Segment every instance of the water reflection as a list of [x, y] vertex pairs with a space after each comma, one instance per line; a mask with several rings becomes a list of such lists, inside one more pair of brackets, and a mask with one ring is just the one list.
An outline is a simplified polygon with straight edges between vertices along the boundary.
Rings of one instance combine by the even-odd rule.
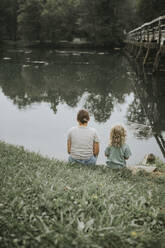
[[[113, 54], [105, 53], [80, 51], [30, 50], [9, 50], [0, 53], [0, 86], [4, 95], [8, 97], [19, 109], [23, 110], [27, 108], [30, 110], [34, 103], [48, 103], [49, 107], [56, 116], [58, 116], [59, 106], [66, 105], [72, 110], [79, 108], [80, 106], [88, 109], [96, 124], [102, 125], [102, 134], [103, 146], [108, 142], [106, 138], [108, 135], [110, 125], [114, 120], [126, 123], [128, 130], [129, 142], [134, 145], [135, 140], [144, 140], [148, 144], [147, 153], [152, 142], [152, 149], [156, 149], [152, 139], [154, 137], [164, 157], [165, 157], [165, 142], [163, 136], [165, 129], [165, 116], [164, 112], [165, 94], [163, 77], [161, 75], [154, 77], [136, 64], [132, 64], [122, 55], [118, 53]], [[61, 153], [63, 154], [65, 140], [65, 136], [61, 145]], [[136, 151], [139, 144], [138, 141], [133, 149]], [[64, 127], [59, 134], [60, 138], [64, 132]], [[141, 155], [143, 158], [144, 152], [142, 147]], [[123, 110], [116, 111], [119, 106]], [[61, 126], [62, 121], [58, 120]], [[64, 110], [64, 115], [68, 112]], [[133, 131], [134, 138], [131, 137]], [[50, 143], [49, 139], [46, 143]], [[70, 113], [67, 117], [70, 118]], [[81, 104], [83, 98], [83, 104]], [[32, 143], [30, 139], [29, 143]]]
[[[28, 55], [28, 64], [25, 52], [24, 57], [24, 62], [22, 57], [20, 62], [11, 60], [0, 64], [0, 84], [4, 94], [10, 98], [19, 108], [24, 108], [36, 102], [46, 102], [50, 103], [51, 109], [57, 114], [57, 106], [61, 103], [65, 103], [71, 107], [76, 107], [85, 91], [88, 95], [88, 96], [84, 105], [94, 117], [97, 122], [106, 122], [110, 117], [114, 104], [118, 103], [123, 103], [126, 94], [130, 94], [131, 90], [129, 83], [128, 77], [125, 70], [125, 61], [124, 57], [115, 54], [104, 56], [104, 58], [98, 53], [93, 54], [81, 53], [72, 54], [68, 52], [69, 62], [67, 63], [65, 57], [60, 55], [62, 53], [54, 53], [44, 54], [43, 57], [47, 58], [47, 62], [42, 60], [41, 61], [35, 60]], [[44, 59], [41, 56], [40, 59]]]
[[160, 74], [158, 75], [154, 75], [149, 71], [144, 68], [140, 67], [141, 66], [137, 63], [132, 64], [135, 73], [130, 74], [130, 78], [133, 80], [135, 99], [129, 107], [127, 115], [127, 124], [134, 129], [134, 135], [138, 138], [143, 139], [147, 139], [154, 135], [157, 142], [164, 157], [165, 157], [165, 142], [163, 136], [163, 131], [165, 131], [165, 115], [164, 111], [165, 101], [164, 75]]

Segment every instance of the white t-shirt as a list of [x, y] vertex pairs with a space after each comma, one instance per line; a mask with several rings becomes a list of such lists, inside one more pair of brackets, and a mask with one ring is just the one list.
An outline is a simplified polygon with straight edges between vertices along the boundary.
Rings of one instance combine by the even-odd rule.
[[93, 143], [95, 142], [99, 142], [98, 134], [94, 128], [92, 128], [85, 126], [77, 126], [79, 127], [74, 127], [69, 130], [68, 134], [68, 138], [71, 142], [71, 151], [70, 153], [71, 157], [75, 158], [76, 159], [81, 159], [85, 160], [91, 158], [89, 157], [93, 156]]

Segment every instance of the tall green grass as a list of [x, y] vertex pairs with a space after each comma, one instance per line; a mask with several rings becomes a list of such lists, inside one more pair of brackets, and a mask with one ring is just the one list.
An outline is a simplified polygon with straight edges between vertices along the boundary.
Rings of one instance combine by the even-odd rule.
[[[165, 177], [163, 173], [159, 175], [154, 176], [141, 172], [134, 176], [127, 170], [113, 171], [103, 166], [90, 166], [70, 165], [63, 162], [51, 159], [45, 158], [37, 154], [28, 152], [21, 147], [16, 147], [0, 142], [0, 248], [27, 247], [33, 248], [37, 247], [46, 248], [52, 247], [67, 248], [73, 247], [86, 248], [116, 248], [123, 247], [127, 248], [132, 247], [145, 248], [156, 247], [161, 248], [165, 247]], [[164, 166], [159, 162], [159, 167], [162, 171]]]

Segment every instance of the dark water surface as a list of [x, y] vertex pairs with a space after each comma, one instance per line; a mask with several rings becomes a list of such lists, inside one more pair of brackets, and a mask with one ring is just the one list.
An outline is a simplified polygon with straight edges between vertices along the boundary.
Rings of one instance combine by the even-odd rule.
[[98, 163], [105, 163], [104, 150], [109, 141], [109, 132], [111, 127], [115, 124], [123, 124], [127, 130], [127, 142], [130, 146], [133, 154], [127, 164], [133, 164], [138, 163], [143, 159], [144, 155], [151, 152], [163, 159], [165, 154], [165, 144], [164, 140], [165, 134], [165, 93], [164, 76], [155, 77], [141, 70], [138, 65], [131, 65], [125, 56], [119, 53], [108, 53], [92, 51], [69, 51], [47, 50], [16, 50], [0, 51], [0, 139], [9, 143], [21, 145], [30, 150], [39, 152], [48, 156], [66, 160], [67, 159], [66, 144], [67, 130], [76, 124], [76, 117], [77, 111], [81, 108], [87, 108], [92, 116], [89, 125], [97, 129], [101, 140], [101, 148]]

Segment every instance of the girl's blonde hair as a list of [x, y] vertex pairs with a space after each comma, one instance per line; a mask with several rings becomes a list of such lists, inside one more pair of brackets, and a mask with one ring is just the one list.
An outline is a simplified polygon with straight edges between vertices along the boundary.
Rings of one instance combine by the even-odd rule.
[[126, 137], [126, 131], [123, 126], [119, 125], [117, 125], [113, 127], [110, 132], [110, 144], [111, 146], [120, 147], [125, 143]]

